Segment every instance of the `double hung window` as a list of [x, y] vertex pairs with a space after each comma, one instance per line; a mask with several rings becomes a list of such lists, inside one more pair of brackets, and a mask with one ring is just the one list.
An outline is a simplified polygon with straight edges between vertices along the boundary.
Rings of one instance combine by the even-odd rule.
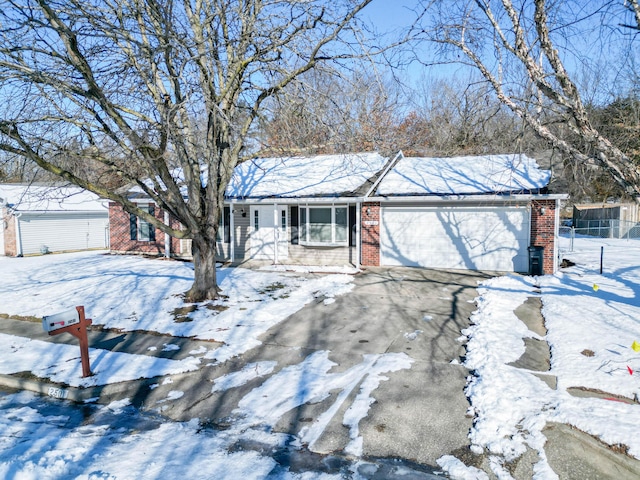
[[[151, 242], [155, 241], [155, 227], [150, 223], [132, 214], [130, 216], [130, 239], [133, 240]], [[155, 209], [153, 204], [139, 204], [138, 207], [151, 215], [155, 215]]]

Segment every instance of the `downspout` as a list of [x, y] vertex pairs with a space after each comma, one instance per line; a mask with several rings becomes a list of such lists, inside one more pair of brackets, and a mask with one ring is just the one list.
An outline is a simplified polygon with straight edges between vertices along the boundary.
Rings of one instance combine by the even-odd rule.
[[22, 244], [20, 224], [20, 222], [19, 218], [21, 217], [22, 213], [18, 212], [19, 213], [13, 213], [14, 218], [15, 216], [16, 232], [16, 256], [19, 257], [23, 257]]
[[[527, 206], [528, 214], [528, 230], [527, 243], [527, 247], [533, 246], [532, 243], [532, 230], [533, 204], [532, 202], [528, 202]], [[527, 274], [529, 270], [529, 265], [528, 252], [527, 254]]]
[[[164, 257], [166, 258], [170, 258], [171, 256], [171, 238], [169, 234], [165, 232], [164, 245]], [[164, 224], [169, 225], [170, 218], [169, 217], [169, 213], [166, 211], [164, 211]]]
[[553, 272], [554, 274], [558, 271], [559, 257], [559, 235], [560, 213], [561, 206], [560, 202], [560, 198], [555, 200], [556, 206], [555, 210], [554, 241], [554, 249], [553, 256], [554, 260], [553, 267]]

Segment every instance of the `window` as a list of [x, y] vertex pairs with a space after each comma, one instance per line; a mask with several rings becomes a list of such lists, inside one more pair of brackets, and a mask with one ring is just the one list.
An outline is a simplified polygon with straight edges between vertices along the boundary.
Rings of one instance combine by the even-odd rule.
[[299, 216], [299, 210], [297, 206], [291, 206], [290, 223], [290, 238], [291, 244], [295, 245], [299, 244], [299, 230], [298, 226]]
[[219, 220], [218, 228], [216, 236], [216, 241], [226, 243], [230, 243], [230, 219], [231, 211], [229, 206], [223, 207], [223, 212]]
[[299, 243], [311, 245], [347, 245], [349, 236], [348, 233], [348, 210], [346, 206], [333, 206], [329, 207], [299, 207], [299, 214], [300, 218], [299, 227]]
[[259, 230], [259, 213], [258, 209], [255, 209], [254, 212], [254, 230], [257, 231]]
[[[148, 222], [132, 214], [130, 216], [130, 239], [132, 240], [153, 242], [155, 239], [155, 227]], [[138, 206], [141, 210], [145, 211], [151, 215], [155, 215], [155, 209], [153, 204], [139, 204]]]

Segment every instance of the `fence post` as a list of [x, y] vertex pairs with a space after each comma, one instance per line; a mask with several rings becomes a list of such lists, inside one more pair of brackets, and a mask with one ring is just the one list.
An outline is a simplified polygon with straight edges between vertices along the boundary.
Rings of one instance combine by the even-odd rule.
[[570, 252], [573, 252], [574, 250], [574, 245], [575, 231], [575, 227], [573, 226], [571, 226], [570, 235]]

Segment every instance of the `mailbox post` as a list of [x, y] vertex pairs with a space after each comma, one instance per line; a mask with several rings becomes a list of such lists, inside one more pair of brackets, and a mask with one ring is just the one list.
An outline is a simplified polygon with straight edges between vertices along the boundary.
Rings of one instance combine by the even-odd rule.
[[90, 367], [88, 346], [87, 327], [92, 324], [92, 320], [85, 318], [84, 306], [77, 306], [75, 309], [48, 316], [43, 317], [43, 328], [50, 336], [57, 335], [61, 333], [69, 333], [77, 338], [80, 344], [80, 348], [83, 377], [88, 377], [92, 375]]

